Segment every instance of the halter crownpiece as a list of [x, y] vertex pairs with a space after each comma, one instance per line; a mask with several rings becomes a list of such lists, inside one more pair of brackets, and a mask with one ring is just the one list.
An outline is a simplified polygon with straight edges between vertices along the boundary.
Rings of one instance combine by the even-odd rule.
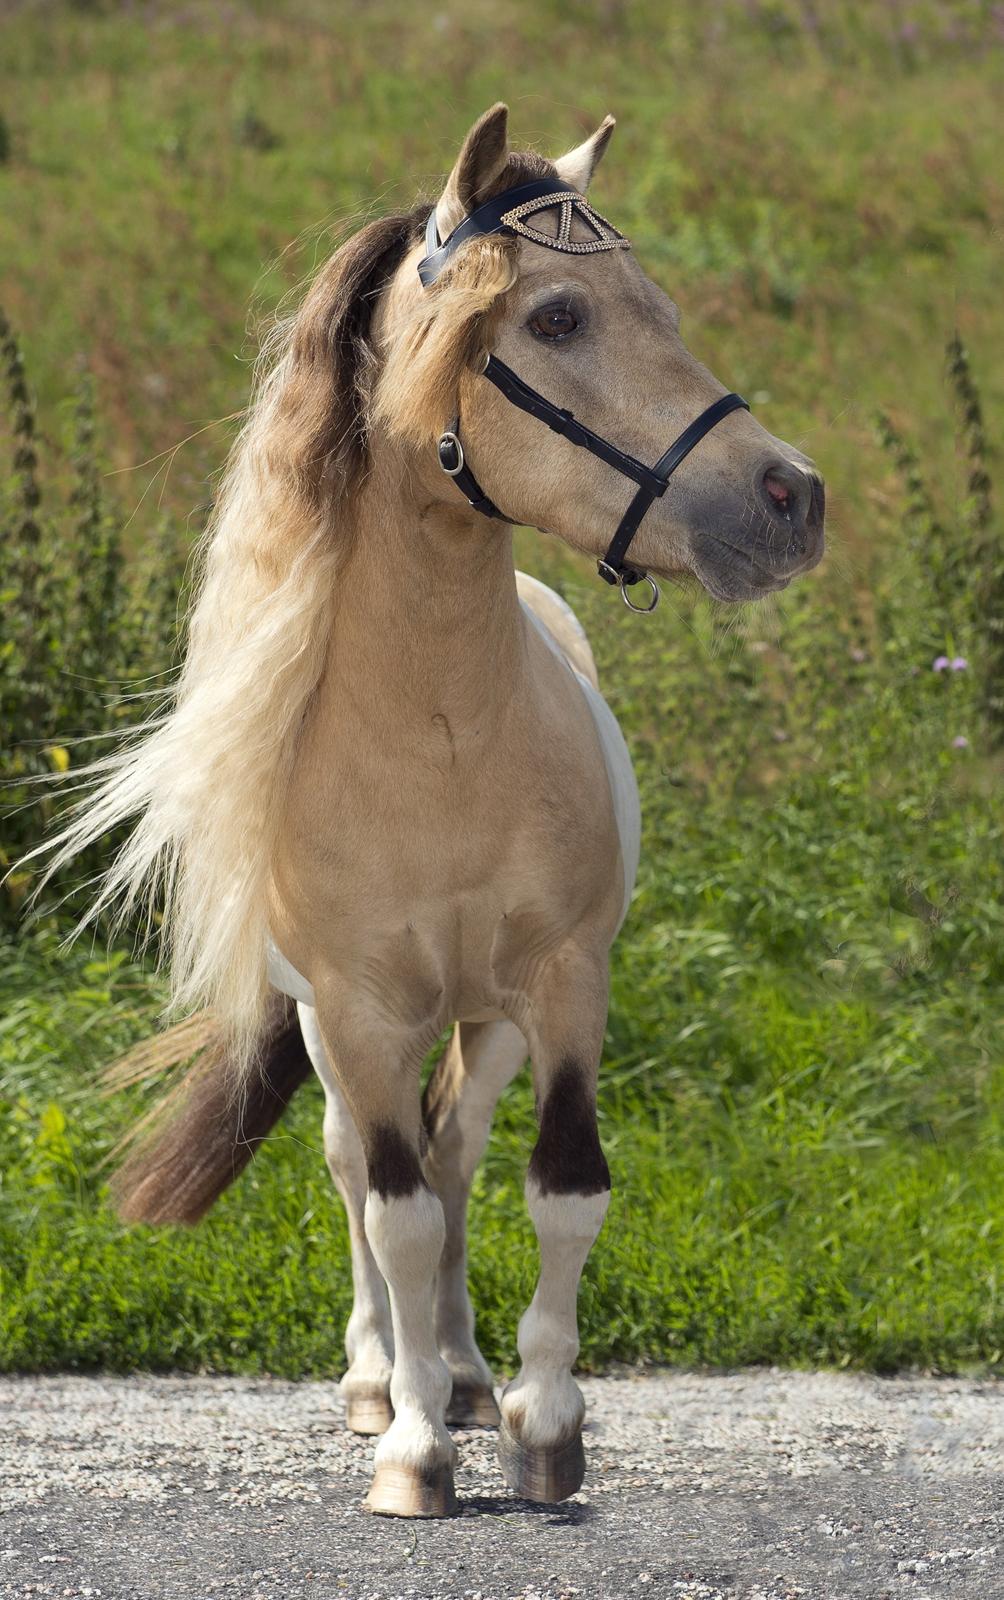
[[[648, 573], [625, 562], [627, 550], [651, 504], [665, 493], [672, 475], [703, 437], [733, 410], [750, 408], [736, 392], [722, 395], [689, 424], [652, 467], [627, 454], [579, 422], [570, 411], [554, 405], [496, 357], [489, 354], [482, 374], [512, 403], [575, 445], [586, 449], [638, 486], [597, 569], [604, 581], [619, 588], [626, 604], [632, 611], [651, 612], [660, 599], [658, 586]], [[515, 234], [559, 252], [581, 254], [630, 247], [629, 241], [596, 212], [578, 191], [556, 179], [541, 179], [512, 188], [484, 203], [464, 218], [444, 242], [440, 242], [435, 206], [431, 211], [426, 231], [426, 254], [417, 268], [425, 288], [432, 286], [457, 250], [471, 238], [497, 233]], [[511, 521], [482, 490], [466, 461], [460, 438], [459, 417], [437, 442], [440, 467], [450, 476], [473, 508], [489, 517]], [[651, 602], [646, 607], [633, 604], [627, 589], [643, 580], [650, 586]], [[557, 215], [553, 234], [532, 225], [528, 219], [551, 211]]]

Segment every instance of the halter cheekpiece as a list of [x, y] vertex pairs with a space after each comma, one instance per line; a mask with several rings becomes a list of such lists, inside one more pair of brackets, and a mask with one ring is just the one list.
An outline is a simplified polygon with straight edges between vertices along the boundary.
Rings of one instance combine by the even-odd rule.
[[[510, 402], [575, 445], [585, 448], [638, 486], [597, 569], [604, 581], [619, 588], [626, 604], [635, 612], [651, 612], [660, 598], [657, 584], [645, 571], [625, 562], [626, 552], [652, 502], [664, 494], [673, 473], [700, 440], [730, 412], [750, 407], [736, 392], [723, 395], [689, 424], [652, 467], [623, 452], [537, 392], [494, 355], [488, 355], [483, 373]], [[555, 179], [544, 179], [514, 187], [484, 203], [465, 217], [444, 242], [440, 240], [434, 206], [426, 228], [426, 254], [417, 267], [423, 287], [431, 287], [457, 250], [471, 238], [495, 233], [515, 234], [562, 253], [585, 254], [630, 247], [628, 240], [599, 215], [575, 189]], [[481, 489], [465, 458], [457, 420], [438, 440], [438, 461], [474, 509], [489, 517], [511, 521]], [[635, 605], [627, 590], [640, 582], [648, 583], [651, 598], [648, 606]], [[556, 213], [554, 233], [535, 226], [531, 219], [549, 211]]]

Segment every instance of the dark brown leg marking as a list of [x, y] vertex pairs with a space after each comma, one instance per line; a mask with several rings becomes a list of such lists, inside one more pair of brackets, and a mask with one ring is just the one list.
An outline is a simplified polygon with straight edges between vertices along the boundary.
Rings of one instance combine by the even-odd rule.
[[425, 1185], [419, 1158], [413, 1147], [393, 1123], [377, 1123], [371, 1130], [366, 1142], [367, 1171], [369, 1188], [386, 1200], [392, 1198], [406, 1198]]
[[583, 1072], [573, 1060], [561, 1064], [549, 1088], [540, 1116], [540, 1134], [529, 1164], [528, 1173], [542, 1194], [569, 1194], [592, 1195], [608, 1190], [611, 1186], [609, 1169], [599, 1141], [594, 1100], [587, 1087]]

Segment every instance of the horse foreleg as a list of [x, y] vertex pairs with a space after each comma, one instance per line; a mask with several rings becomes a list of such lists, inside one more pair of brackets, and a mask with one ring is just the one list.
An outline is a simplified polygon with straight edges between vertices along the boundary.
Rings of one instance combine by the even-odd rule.
[[436, 1326], [438, 1345], [450, 1372], [453, 1387], [446, 1421], [457, 1426], [496, 1426], [500, 1418], [493, 1392], [493, 1377], [475, 1341], [475, 1318], [468, 1291], [466, 1229], [468, 1200], [472, 1178], [485, 1146], [495, 1105], [503, 1090], [522, 1067], [528, 1052], [523, 1034], [510, 1021], [458, 1024], [448, 1047], [428, 1083], [423, 1103], [423, 1115], [430, 1143], [424, 1171], [441, 1201], [445, 1213], [446, 1239], [436, 1281]]
[[325, 1157], [333, 1180], [346, 1208], [350, 1243], [353, 1285], [353, 1306], [345, 1334], [345, 1346], [349, 1364], [340, 1386], [346, 1405], [346, 1422], [350, 1430], [368, 1436], [384, 1432], [394, 1420], [389, 1391], [393, 1362], [393, 1334], [387, 1288], [366, 1237], [364, 1219], [367, 1185], [366, 1165], [362, 1143], [327, 1057], [314, 1009], [300, 1003], [297, 1011], [307, 1052], [325, 1091], [325, 1109], [323, 1133]]
[[583, 1265], [603, 1223], [610, 1196], [610, 1173], [599, 1142], [596, 1114], [596, 1084], [607, 1006], [606, 965], [579, 955], [563, 955], [546, 964], [531, 995], [529, 1035], [539, 1122], [539, 1136], [529, 1164], [525, 1193], [540, 1248], [540, 1274], [532, 1301], [520, 1322], [517, 1340], [522, 1369], [503, 1394], [499, 1455], [509, 1487], [523, 1498], [546, 1503], [565, 1499], [580, 1487], [586, 1470], [581, 1435], [585, 1406], [571, 1372], [578, 1353], [577, 1292]]
[[374, 1477], [365, 1504], [378, 1514], [419, 1517], [447, 1516], [457, 1509], [452, 1478], [456, 1451], [444, 1421], [451, 1390], [450, 1374], [438, 1351], [434, 1318], [434, 1285], [445, 1237], [444, 1209], [423, 1176], [419, 1072], [424, 1049], [415, 1037], [380, 1013], [361, 1014], [345, 1003], [327, 1003], [319, 997], [318, 1019], [326, 1044], [337, 1041], [337, 1053], [327, 1052], [360, 1138], [365, 1168], [364, 1235], [389, 1292], [394, 1357], [390, 1388], [393, 1420], [376, 1445]]

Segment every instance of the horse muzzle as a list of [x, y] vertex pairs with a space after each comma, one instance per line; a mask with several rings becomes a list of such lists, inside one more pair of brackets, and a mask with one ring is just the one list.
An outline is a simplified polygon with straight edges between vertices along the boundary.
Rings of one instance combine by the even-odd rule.
[[745, 498], [737, 526], [702, 530], [693, 540], [691, 556], [694, 573], [713, 597], [725, 601], [751, 600], [784, 589], [793, 578], [817, 566], [824, 552], [825, 494], [823, 480], [811, 463], [802, 464], [778, 460], [768, 463]]

